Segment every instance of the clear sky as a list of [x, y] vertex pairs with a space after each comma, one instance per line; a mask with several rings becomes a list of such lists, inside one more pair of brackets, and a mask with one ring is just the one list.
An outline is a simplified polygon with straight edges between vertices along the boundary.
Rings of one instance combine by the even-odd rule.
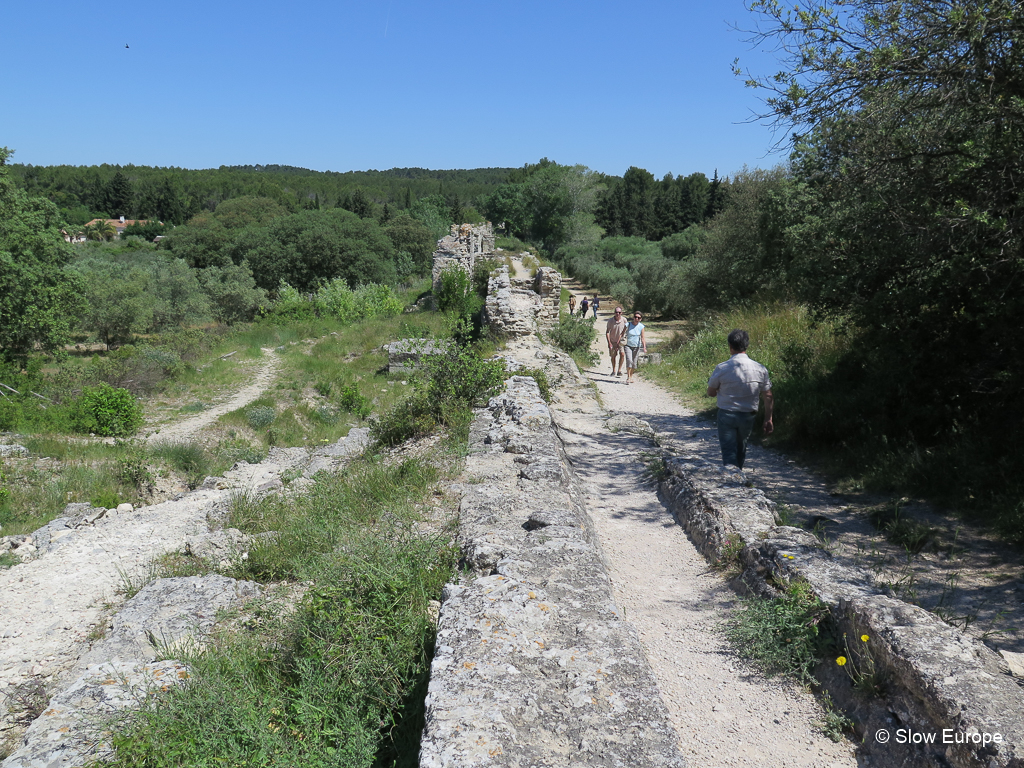
[[768, 152], [775, 140], [767, 126], [745, 122], [761, 104], [729, 68], [734, 58], [763, 74], [777, 68], [771, 56], [754, 50], [730, 24], [749, 29], [754, 23], [740, 0], [362, 0], [298, 0], [289, 4], [254, 0], [186, 0], [90, 6], [68, 0], [34, 0], [7, 4], [0, 58], [4, 97], [0, 112], [0, 143], [16, 151], [12, 161], [40, 165], [109, 163], [203, 168], [244, 164], [280, 164], [339, 171], [415, 166], [434, 169], [517, 166], [545, 157], [620, 176], [632, 164], [655, 173], [730, 175], [745, 165], [769, 167], [785, 158]]

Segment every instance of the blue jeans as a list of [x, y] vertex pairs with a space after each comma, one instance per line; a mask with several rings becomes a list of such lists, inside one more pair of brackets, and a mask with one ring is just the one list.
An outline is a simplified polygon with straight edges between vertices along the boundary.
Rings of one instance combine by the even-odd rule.
[[717, 417], [717, 425], [723, 460], [723, 465], [734, 465], [742, 469], [744, 463], [747, 443], [752, 431], [756, 416], [755, 412], [742, 412], [719, 409]]

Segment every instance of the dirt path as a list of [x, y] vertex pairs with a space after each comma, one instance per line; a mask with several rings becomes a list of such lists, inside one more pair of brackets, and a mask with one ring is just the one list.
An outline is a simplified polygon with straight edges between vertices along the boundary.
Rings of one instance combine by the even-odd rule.
[[243, 407], [257, 399], [267, 390], [276, 377], [280, 364], [280, 359], [273, 349], [264, 348], [260, 350], [268, 357], [252, 378], [252, 383], [238, 391], [232, 396], [194, 416], [178, 422], [162, 426], [146, 436], [147, 443], [172, 443], [188, 441], [200, 431], [214, 423], [220, 416]]

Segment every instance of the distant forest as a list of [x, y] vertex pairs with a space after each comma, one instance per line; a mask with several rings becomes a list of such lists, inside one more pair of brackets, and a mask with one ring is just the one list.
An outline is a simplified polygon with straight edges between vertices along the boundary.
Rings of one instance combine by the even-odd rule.
[[418, 168], [399, 168], [383, 171], [322, 172], [282, 165], [228, 166], [202, 170], [125, 165], [73, 166], [37, 166], [13, 163], [8, 166], [14, 182], [30, 196], [46, 198], [57, 205], [68, 224], [81, 225], [95, 218], [157, 219], [167, 224], [183, 224], [199, 213], [213, 211], [223, 201], [240, 197], [270, 198], [292, 212], [330, 208], [354, 209], [369, 203], [400, 210], [409, 210], [417, 199], [441, 194], [451, 204], [471, 204], [502, 185], [514, 169], [430, 170]]
[[[563, 167], [546, 159], [520, 168], [486, 168], [463, 170], [431, 170], [419, 168], [396, 168], [384, 171], [323, 172], [283, 165], [222, 166], [216, 169], [197, 170], [129, 165], [69, 166], [42, 166], [8, 163], [11, 179], [31, 197], [46, 198], [55, 204], [68, 225], [80, 226], [96, 218], [152, 219], [171, 225], [183, 225], [197, 215], [213, 212], [221, 202], [244, 197], [271, 199], [290, 212], [343, 208], [363, 217], [379, 217], [413, 209], [417, 201], [429, 198], [432, 205], [448, 205], [454, 219], [461, 210], [468, 222], [478, 220], [475, 211], [508, 226], [509, 234], [546, 241], [528, 225], [530, 203], [523, 197], [536, 173]], [[671, 174], [658, 181], [644, 169], [632, 167], [621, 177], [590, 172], [595, 223], [609, 236], [628, 235], [657, 241], [711, 217], [722, 208], [728, 181], [698, 173], [673, 178]]]

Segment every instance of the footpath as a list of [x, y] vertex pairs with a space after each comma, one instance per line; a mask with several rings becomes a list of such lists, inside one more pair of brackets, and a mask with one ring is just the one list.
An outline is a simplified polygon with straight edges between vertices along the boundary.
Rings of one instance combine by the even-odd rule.
[[[717, 434], [664, 390], [640, 377], [627, 387], [624, 378], [613, 377], [602, 333], [594, 347], [602, 355], [598, 364], [582, 373], [595, 384], [600, 403], [588, 389], [563, 395], [550, 407], [561, 440], [586, 493], [585, 504], [599, 535], [612, 580], [615, 598], [641, 639], [689, 765], [710, 768], [755, 765], [765, 768], [834, 768], [857, 765], [850, 741], [834, 742], [821, 733], [825, 714], [811, 692], [783, 679], [767, 679], [727, 649], [718, 627], [738, 607], [739, 599], [720, 572], [711, 569], [659, 497], [656, 481], [649, 475], [647, 460], [653, 459], [652, 433], [644, 434], [644, 420], [658, 433], [670, 426], [673, 438], [685, 437], [689, 449], [711, 460], [717, 458]], [[750, 460], [755, 466], [762, 457], [756, 450]]]

